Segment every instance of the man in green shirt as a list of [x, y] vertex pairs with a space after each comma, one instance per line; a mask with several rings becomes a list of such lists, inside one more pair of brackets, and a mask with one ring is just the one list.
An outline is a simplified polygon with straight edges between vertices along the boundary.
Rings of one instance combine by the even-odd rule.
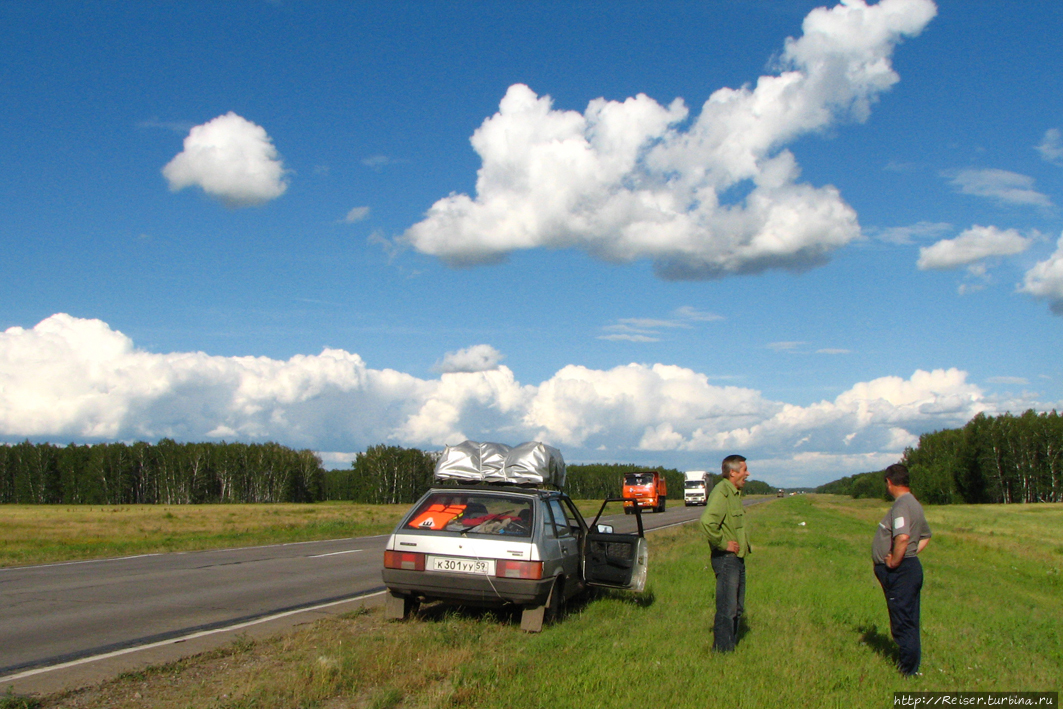
[[714, 487], [708, 499], [706, 508], [700, 519], [700, 523], [707, 537], [711, 551], [711, 561], [716, 580], [716, 608], [713, 649], [720, 652], [734, 651], [741, 616], [744, 609], [745, 583], [745, 558], [751, 551], [747, 530], [745, 526], [741, 492], [749, 475], [745, 457], [731, 454], [721, 462], [723, 478]]

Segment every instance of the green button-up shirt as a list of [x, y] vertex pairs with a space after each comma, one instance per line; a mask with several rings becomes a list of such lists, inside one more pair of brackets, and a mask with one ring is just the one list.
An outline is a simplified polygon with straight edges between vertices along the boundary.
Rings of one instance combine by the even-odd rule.
[[726, 551], [727, 541], [737, 541], [739, 549], [736, 556], [743, 558], [751, 552], [748, 533], [744, 521], [744, 509], [741, 499], [741, 493], [728, 478], [723, 478], [715, 485], [709, 496], [705, 510], [699, 521], [713, 550]]

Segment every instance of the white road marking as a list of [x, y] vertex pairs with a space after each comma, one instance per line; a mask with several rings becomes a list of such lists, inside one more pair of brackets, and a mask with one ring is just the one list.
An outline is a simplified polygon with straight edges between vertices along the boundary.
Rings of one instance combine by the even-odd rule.
[[38, 568], [45, 568], [59, 566], [87, 564], [109, 562], [122, 561], [155, 556], [159, 556], [163, 553], [147, 553], [143, 554], [121, 557], [82, 560], [25, 566], [8, 567], [0, 568], [0, 572], [9, 571], [19, 571]]
[[126, 648], [95, 656], [84, 658], [55, 665], [25, 671], [17, 674], [0, 677], [0, 683], [13, 681], [52, 671], [59, 670], [131, 653], [183, 642], [224, 632], [229, 632], [300, 613], [318, 610], [333, 606], [385, 594], [384, 590], [373, 593], [318, 605], [284, 612], [221, 628], [197, 632], [184, 636], [139, 646]]
[[272, 548], [345, 541], [349, 541], [357, 539], [372, 539], [389, 537], [391, 533], [361, 537], [320, 540], [314, 540], [243, 547], [232, 547], [186, 551], [149, 553], [124, 557], [113, 557], [23, 566], [7, 567], [0, 568], [0, 573], [7, 571], [19, 571], [56, 566], [110, 562], [122, 561], [146, 557], [159, 556], [166, 554], [175, 555], [182, 555], [196, 553], [204, 554], [208, 553]]
[[647, 528], [645, 531], [647, 532], [657, 531], [673, 527], [688, 524], [697, 521], [697, 517], [695, 519], [664, 525], [650, 529]]
[[323, 554], [313, 555], [307, 558], [318, 558], [351, 553], [358, 553], [364, 550], [359, 549], [354, 550], [350, 550], [342, 551], [327, 553]]

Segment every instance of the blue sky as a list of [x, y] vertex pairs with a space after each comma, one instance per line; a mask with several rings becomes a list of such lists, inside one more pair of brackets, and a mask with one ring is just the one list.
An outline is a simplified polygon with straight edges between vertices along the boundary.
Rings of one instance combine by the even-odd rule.
[[1063, 6], [1042, 2], [974, 3], [899, 0], [820, 7], [816, 2], [508, 3], [313, 3], [0, 3], [0, 166], [0, 245], [0, 440], [272, 440], [317, 451], [335, 468], [376, 442], [433, 449], [468, 438], [512, 443], [536, 438], [558, 446], [570, 462], [611, 461], [712, 469], [732, 451], [748, 455], [753, 476], [781, 485], [813, 484], [892, 463], [923, 432], [961, 425], [976, 413], [1056, 409], [1063, 400], [1063, 217], [1063, 96], [1060, 71]]

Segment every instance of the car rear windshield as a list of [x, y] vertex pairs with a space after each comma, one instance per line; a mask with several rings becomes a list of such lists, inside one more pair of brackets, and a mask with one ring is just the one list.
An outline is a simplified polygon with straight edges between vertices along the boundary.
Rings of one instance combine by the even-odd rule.
[[653, 473], [631, 473], [625, 475], [625, 485], [648, 485], [653, 483]]
[[443, 532], [463, 532], [473, 534], [496, 535], [527, 537], [531, 535], [533, 508], [531, 497], [506, 496], [463, 491], [434, 492], [412, 512], [404, 526], [408, 529]]

